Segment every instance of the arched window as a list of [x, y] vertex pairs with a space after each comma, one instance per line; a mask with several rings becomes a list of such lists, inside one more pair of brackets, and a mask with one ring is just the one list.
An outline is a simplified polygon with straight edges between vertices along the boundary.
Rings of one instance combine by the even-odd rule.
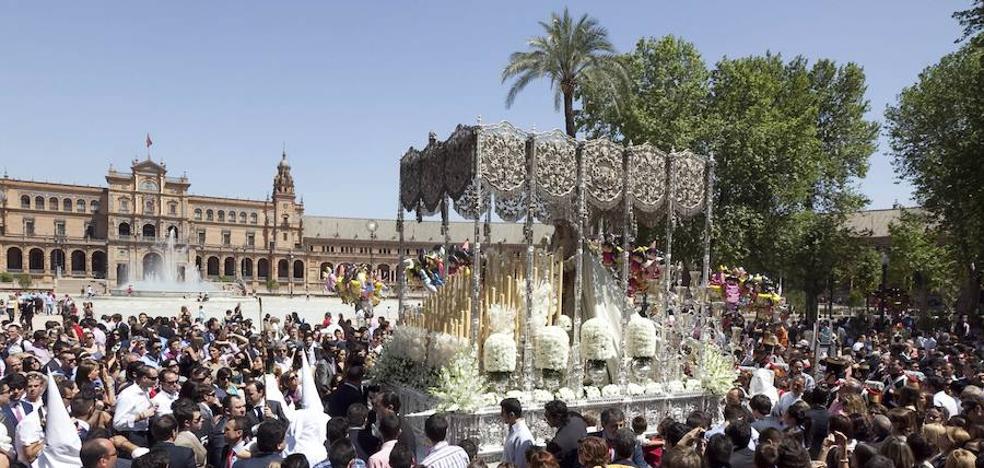
[[50, 210], [57, 211], [59, 208], [59, 203], [57, 198], [55, 197], [51, 197], [48, 201], [48, 206]]
[[68, 212], [72, 212], [73, 208], [73, 204], [71, 199], [65, 198], [62, 203], [62, 207], [63, 211]]
[[247, 214], [244, 212], [240, 212], [239, 215], [239, 222], [242, 224], [246, 224], [247, 220]]
[[209, 210], [206, 210], [206, 221], [213, 221], [213, 212], [211, 209], [207, 209]]
[[156, 227], [152, 224], [149, 223], [142, 226], [142, 233], [143, 237], [148, 238], [156, 238]]
[[118, 234], [120, 237], [131, 236], [131, 231], [130, 226], [127, 222], [123, 222], [119, 224], [118, 229]]
[[29, 196], [25, 195], [21, 196], [21, 208], [28, 209], [30, 208], [31, 200]]
[[86, 210], [86, 204], [85, 200], [77, 200], [76, 205], [76, 211], [80, 213], [84, 213]]
[[230, 211], [228, 215], [230, 224], [231, 223], [235, 223], [236, 221], [236, 212], [234, 211]]
[[97, 200], [91, 200], [89, 204], [90, 208], [90, 212], [95, 213], [99, 211], [100, 207], [100, 202]]
[[223, 210], [219, 210], [217, 213], [217, 218], [218, 222], [224, 222], [225, 220], [225, 213]]
[[196, 208], [194, 211], [194, 219], [197, 220], [202, 220], [202, 211], [200, 208]]
[[40, 210], [46, 209], [45, 208], [45, 201], [44, 197], [38, 196], [35, 199], [35, 209]]
[[256, 213], [251, 213], [250, 216], [250, 224], [254, 224], [254, 225], [258, 223], [258, 218]]

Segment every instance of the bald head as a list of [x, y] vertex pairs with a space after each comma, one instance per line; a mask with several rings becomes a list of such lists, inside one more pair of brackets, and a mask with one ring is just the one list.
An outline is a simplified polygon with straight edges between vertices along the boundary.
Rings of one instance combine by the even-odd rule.
[[116, 466], [117, 458], [117, 452], [115, 447], [110, 440], [103, 438], [95, 438], [87, 441], [83, 444], [79, 454], [83, 468], [112, 468]]

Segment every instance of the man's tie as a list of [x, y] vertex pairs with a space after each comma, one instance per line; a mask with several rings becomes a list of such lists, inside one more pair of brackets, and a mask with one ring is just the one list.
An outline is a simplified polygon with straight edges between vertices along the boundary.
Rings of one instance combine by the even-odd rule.
[[263, 419], [263, 413], [262, 408], [261, 406], [257, 406], [254, 408], [257, 418], [261, 420]]

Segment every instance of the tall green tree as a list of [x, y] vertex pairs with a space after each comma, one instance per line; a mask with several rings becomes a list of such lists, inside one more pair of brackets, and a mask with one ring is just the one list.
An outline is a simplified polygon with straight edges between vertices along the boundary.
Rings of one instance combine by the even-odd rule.
[[898, 220], [889, 225], [890, 241], [888, 277], [890, 283], [908, 292], [918, 309], [924, 312], [928, 312], [928, 300], [931, 293], [939, 293], [946, 303], [952, 303], [956, 292], [952, 276], [955, 269], [953, 253], [946, 243], [940, 242], [940, 235], [932, 225], [932, 218], [921, 212], [904, 210]]
[[936, 64], [924, 69], [916, 83], [902, 91], [896, 104], [886, 110], [894, 167], [899, 175], [913, 184], [915, 199], [929, 212], [942, 235], [941, 240], [951, 246], [958, 256], [952, 279], [963, 282], [957, 308], [961, 313], [967, 313], [977, 306], [981, 281], [978, 266], [984, 258], [984, 178], [984, 162], [981, 157], [984, 152], [984, 48], [969, 43], [959, 50], [945, 56]]
[[953, 18], [957, 20], [964, 29], [963, 36], [956, 41], [958, 42], [971, 38], [973, 43], [980, 45], [981, 41], [981, 37], [980, 33], [984, 32], [984, 0], [974, 0], [972, 7], [966, 10], [958, 11], [953, 14]]
[[608, 93], [612, 98], [619, 96], [627, 83], [627, 74], [623, 64], [615, 59], [616, 51], [608, 38], [608, 32], [595, 19], [583, 14], [576, 22], [565, 8], [562, 14], [552, 13], [550, 22], [540, 22], [545, 34], [529, 39], [529, 51], [519, 51], [512, 53], [501, 77], [503, 83], [514, 79], [506, 98], [507, 107], [511, 106], [518, 94], [530, 83], [539, 79], [548, 79], [555, 91], [555, 109], [564, 111], [566, 133], [572, 137], [576, 136], [574, 101], [577, 92], [590, 87], [598, 93]]

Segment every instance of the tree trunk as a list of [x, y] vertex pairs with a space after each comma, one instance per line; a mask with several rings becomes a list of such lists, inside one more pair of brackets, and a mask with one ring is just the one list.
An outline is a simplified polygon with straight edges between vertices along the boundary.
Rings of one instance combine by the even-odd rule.
[[565, 90], [563, 91], [564, 97], [564, 111], [566, 130], [567, 135], [572, 138], [576, 138], [576, 132], [573, 105], [573, 90]]

